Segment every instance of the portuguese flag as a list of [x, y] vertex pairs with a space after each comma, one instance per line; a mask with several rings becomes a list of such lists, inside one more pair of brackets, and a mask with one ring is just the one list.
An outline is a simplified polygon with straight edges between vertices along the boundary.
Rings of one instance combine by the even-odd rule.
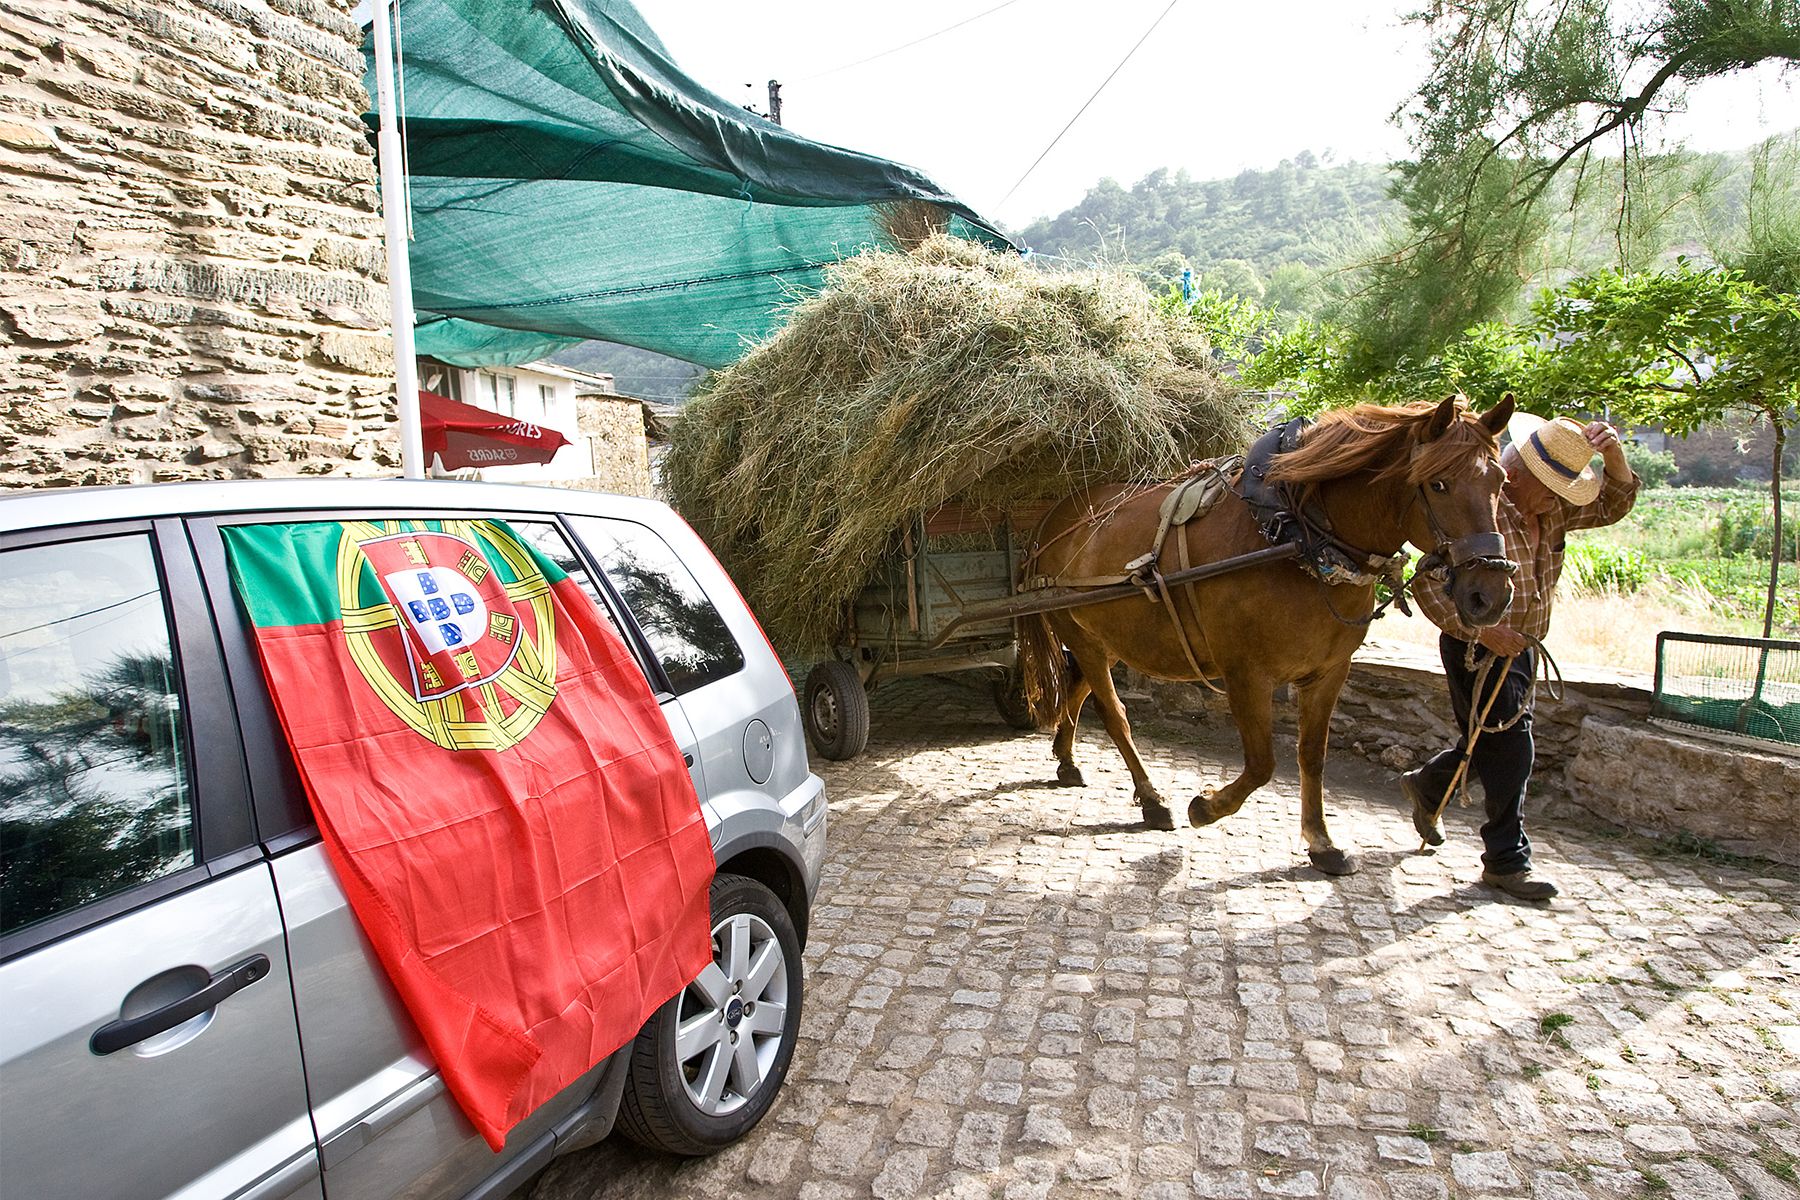
[[708, 832], [681, 755], [635, 660], [580, 586], [502, 522], [445, 520], [248, 525], [223, 530], [235, 587], [253, 625], [262, 668], [332, 862], [363, 929], [410, 1012], [452, 1093], [491, 1147], [535, 1108], [634, 1036], [645, 1020], [711, 963], [709, 889], [714, 867]]

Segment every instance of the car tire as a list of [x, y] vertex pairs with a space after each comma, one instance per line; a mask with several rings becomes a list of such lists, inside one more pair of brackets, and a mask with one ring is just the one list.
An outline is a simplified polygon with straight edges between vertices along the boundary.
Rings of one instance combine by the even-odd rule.
[[641, 1145], [675, 1155], [700, 1156], [715, 1152], [746, 1134], [769, 1110], [790, 1067], [800, 1022], [804, 985], [800, 943], [788, 911], [766, 885], [743, 876], [718, 875], [711, 886], [713, 961], [699, 978], [658, 1009], [636, 1037], [618, 1118], [619, 1129]]
[[1038, 730], [1040, 726], [1031, 713], [1029, 704], [1024, 694], [1022, 678], [1017, 669], [1010, 669], [997, 674], [993, 684], [993, 697], [996, 709], [1009, 726], [1018, 730]]
[[860, 753], [867, 745], [870, 723], [868, 697], [856, 668], [851, 664], [839, 661], [828, 661], [816, 665], [808, 675], [804, 691], [803, 715], [809, 739], [818, 755], [831, 760], [846, 760]]

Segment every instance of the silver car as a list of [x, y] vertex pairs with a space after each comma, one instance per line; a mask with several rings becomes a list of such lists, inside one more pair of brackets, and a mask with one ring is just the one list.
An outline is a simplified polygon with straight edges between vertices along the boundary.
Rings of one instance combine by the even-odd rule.
[[[0, 1192], [10, 1197], [363, 1198], [503, 1196], [556, 1156], [621, 1130], [649, 1146], [680, 1154], [706, 1154], [745, 1133], [771, 1106], [793, 1054], [804, 984], [800, 957], [824, 851], [826, 808], [822, 782], [809, 770], [794, 691], [751, 614], [703, 544], [671, 510], [655, 502], [580, 492], [466, 483], [373, 480], [218, 483], [23, 493], [0, 498]], [[500, 518], [577, 579], [631, 646], [687, 759], [715, 848], [713, 966], [654, 1014], [634, 1039], [514, 1129], [496, 1156], [458, 1110], [350, 912], [321, 844], [229, 580], [220, 528], [265, 521]]]

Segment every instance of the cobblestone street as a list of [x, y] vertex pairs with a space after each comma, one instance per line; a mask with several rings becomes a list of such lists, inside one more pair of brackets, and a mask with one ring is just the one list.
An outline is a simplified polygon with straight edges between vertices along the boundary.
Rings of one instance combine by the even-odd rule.
[[[557, 1163], [528, 1194], [535, 1200], [637, 1197], [961, 1198], [1318, 1196], [1339, 1200], [1665, 1196], [1685, 1200], [1800, 1198], [1800, 885], [1789, 868], [1676, 850], [1582, 820], [1529, 818], [1538, 869], [1564, 890], [1547, 908], [1500, 899], [1479, 885], [1475, 809], [1451, 809], [1447, 846], [1423, 855], [1387, 772], [1346, 755], [1327, 766], [1327, 815], [1338, 842], [1362, 853], [1361, 874], [1330, 880], [1304, 866], [1292, 745], [1279, 746], [1277, 778], [1234, 817], [1206, 830], [1151, 833], [1138, 826], [1126, 771], [1090, 712], [1078, 752], [1089, 786], [1058, 790], [1048, 735], [1014, 733], [968, 677], [889, 685], [875, 693], [871, 748], [852, 763], [816, 762], [831, 795], [831, 849], [806, 955], [809, 978], [801, 1044], [782, 1100], [750, 1138], [713, 1159], [679, 1163], [615, 1141]], [[1234, 732], [1142, 723], [1140, 747], [1175, 809], [1238, 765]]]

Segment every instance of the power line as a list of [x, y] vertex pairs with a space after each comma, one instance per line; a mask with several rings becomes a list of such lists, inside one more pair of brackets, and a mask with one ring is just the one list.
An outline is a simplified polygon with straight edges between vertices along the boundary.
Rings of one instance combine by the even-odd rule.
[[1004, 2], [944, 28], [862, 59], [802, 78], [796, 82], [802, 83], [812, 81], [866, 64], [921, 44], [1006, 8], [1019, 0], [1004, 0]]
[[1003, 206], [1087, 110], [1172, 10], [1180, 0], [1172, 0], [1088, 99], [999, 202]]

